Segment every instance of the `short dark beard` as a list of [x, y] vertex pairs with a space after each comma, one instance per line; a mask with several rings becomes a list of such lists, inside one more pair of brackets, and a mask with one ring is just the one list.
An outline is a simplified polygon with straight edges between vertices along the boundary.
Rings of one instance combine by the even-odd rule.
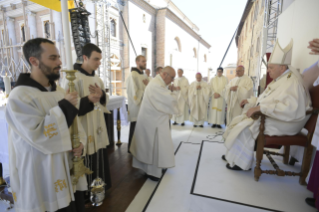
[[50, 81], [55, 81], [59, 79], [60, 77], [60, 72], [56, 73], [58, 74], [53, 73], [53, 70], [62, 68], [60, 66], [53, 68], [53, 69], [47, 66], [43, 63], [40, 60], [39, 68], [42, 72], [47, 78]]

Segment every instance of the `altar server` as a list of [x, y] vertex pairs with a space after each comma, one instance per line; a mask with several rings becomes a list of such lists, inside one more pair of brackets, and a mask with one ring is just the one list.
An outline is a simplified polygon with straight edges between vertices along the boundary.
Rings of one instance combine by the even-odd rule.
[[209, 89], [208, 85], [204, 80], [203, 82], [201, 73], [197, 73], [196, 76], [196, 81], [193, 82], [189, 87], [188, 95], [190, 110], [190, 121], [194, 123], [194, 127], [203, 127], [204, 122], [207, 120], [207, 112], [209, 97]]
[[182, 69], [178, 69], [178, 78], [174, 80], [174, 86], [175, 88], [174, 93], [176, 94], [179, 107], [180, 111], [180, 115], [173, 115], [172, 121], [173, 120], [174, 121], [173, 125], [181, 124], [181, 126], [184, 126], [185, 124], [184, 122], [188, 120], [189, 116], [188, 94], [188, 91], [189, 83], [187, 78], [183, 76], [183, 71]]
[[131, 68], [131, 72], [128, 76], [126, 82], [126, 87], [128, 102], [128, 116], [130, 123], [129, 140], [128, 149], [128, 153], [130, 148], [131, 142], [135, 128], [138, 115], [143, 97], [144, 93], [144, 91], [149, 81], [148, 80], [146, 76], [144, 75], [143, 70], [145, 70], [146, 66], [146, 59], [144, 56], [140, 55], [136, 57], [135, 61], [136, 63], [136, 67]]
[[162, 169], [174, 167], [175, 166], [174, 151], [174, 147], [168, 123], [172, 114], [176, 114], [179, 113], [177, 99], [173, 92], [167, 89], [167, 86], [173, 81], [176, 74], [174, 69], [168, 66], [163, 69], [161, 73], [154, 78], [146, 88], [141, 107], [142, 113], [139, 113], [137, 121], [136, 128], [132, 141], [132, 144], [130, 150], [133, 156], [133, 167], [141, 169], [148, 175], [151, 180], [158, 181], [162, 174]]
[[[76, 74], [76, 80], [74, 81], [75, 87], [80, 99], [79, 118], [87, 136], [87, 140], [86, 153], [87, 161], [91, 161], [90, 166], [88, 162], [87, 164], [93, 171], [92, 175], [88, 177], [89, 181], [89, 185], [97, 176], [97, 171], [99, 168], [101, 175], [103, 172], [105, 176], [99, 175], [106, 183], [106, 188], [111, 188], [111, 178], [109, 168], [108, 156], [106, 150], [107, 145], [109, 145], [109, 142], [106, 125], [104, 117], [104, 113], [110, 113], [106, 107], [107, 102], [109, 98], [105, 91], [104, 84], [100, 77], [95, 74], [95, 70], [97, 70], [101, 63], [102, 56], [100, 48], [94, 44], [88, 43], [82, 48], [83, 62], [82, 64], [74, 64], [74, 69], [77, 70]], [[67, 90], [68, 88], [68, 81], [65, 77], [62, 82], [62, 86]], [[99, 154], [100, 161], [97, 161], [97, 154]], [[88, 192], [85, 200], [89, 199]], [[102, 154], [104, 159], [102, 162]], [[96, 167], [98, 163], [100, 167]]]
[[252, 165], [254, 153], [255, 140], [259, 133], [260, 120], [255, 121], [250, 118], [253, 113], [260, 111], [267, 116], [265, 124], [265, 129], [264, 133], [271, 136], [294, 135], [301, 131], [301, 130], [310, 116], [306, 116], [306, 111], [311, 109], [311, 100], [308, 92], [304, 87], [301, 75], [297, 70], [290, 66], [291, 62], [292, 48], [293, 45], [292, 40], [286, 48], [281, 48], [277, 40], [274, 50], [268, 64], [268, 72], [273, 81], [269, 84], [264, 92], [258, 98], [254, 97], [242, 101], [241, 105], [245, 105], [245, 109], [247, 113], [233, 119], [226, 131], [224, 135], [226, 149], [226, 156], [222, 157], [228, 161], [227, 168], [234, 170], [249, 170]]
[[210, 84], [209, 82], [210, 92], [211, 102], [210, 104], [208, 118], [208, 123], [212, 123], [212, 128], [222, 128], [221, 125], [225, 124], [225, 110], [226, 104], [224, 98], [225, 87], [227, 86], [227, 82], [228, 82], [227, 78], [223, 75], [223, 68], [221, 67], [217, 69], [217, 76], [211, 79]]
[[225, 94], [225, 98], [227, 105], [227, 126], [229, 125], [233, 118], [239, 115], [242, 113], [243, 109], [240, 104], [243, 100], [250, 98], [253, 94], [253, 83], [249, 76], [245, 75], [244, 76], [245, 68], [242, 66], [238, 66], [236, 69], [236, 77], [229, 82], [226, 88]]
[[78, 110], [76, 106], [78, 101], [76, 92], [70, 93], [65, 93], [63, 89], [57, 86], [54, 81], [59, 79], [61, 66], [60, 56], [58, 51], [53, 42], [42, 38], [37, 38], [28, 41], [24, 44], [23, 49], [24, 56], [31, 67], [31, 74], [21, 73], [14, 89], [10, 94], [6, 109], [6, 118], [9, 125], [9, 136], [10, 178], [13, 198], [15, 203], [15, 212], [21, 212], [68, 211], [84, 211], [83, 197], [83, 193], [73, 193], [77, 190], [87, 190], [87, 182], [84, 176], [80, 178], [77, 185], [73, 186], [71, 181], [70, 170], [72, 166], [71, 160], [73, 156], [81, 156], [86, 140], [85, 134], [80, 133], [81, 146], [72, 150], [72, 145], [70, 135], [69, 128], [78, 114]]

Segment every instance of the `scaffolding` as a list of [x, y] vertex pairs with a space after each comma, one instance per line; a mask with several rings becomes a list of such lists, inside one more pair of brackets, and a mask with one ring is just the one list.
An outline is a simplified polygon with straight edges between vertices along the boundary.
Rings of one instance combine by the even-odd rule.
[[278, 18], [282, 11], [282, 0], [265, 0], [265, 12], [264, 23], [264, 27], [267, 28], [267, 40], [266, 51], [271, 52], [276, 42], [277, 34], [278, 22]]
[[102, 51], [102, 55], [101, 66], [99, 67], [98, 74], [102, 80], [106, 88], [109, 88], [109, 92], [112, 96], [113, 91], [112, 84], [111, 63], [110, 36], [110, 27], [109, 12], [109, 8], [111, 4], [106, 0], [94, 0], [95, 5], [96, 11], [96, 24], [97, 40], [97, 44]]

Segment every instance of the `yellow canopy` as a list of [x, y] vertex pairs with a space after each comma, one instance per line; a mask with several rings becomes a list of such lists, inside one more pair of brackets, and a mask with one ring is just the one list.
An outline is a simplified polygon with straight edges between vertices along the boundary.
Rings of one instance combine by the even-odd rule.
[[[29, 0], [31, 1], [38, 4], [48, 8], [56, 11], [61, 12], [61, 4], [60, 0]], [[75, 7], [74, 5], [74, 1], [72, 0], [68, 0], [68, 8], [71, 9]]]

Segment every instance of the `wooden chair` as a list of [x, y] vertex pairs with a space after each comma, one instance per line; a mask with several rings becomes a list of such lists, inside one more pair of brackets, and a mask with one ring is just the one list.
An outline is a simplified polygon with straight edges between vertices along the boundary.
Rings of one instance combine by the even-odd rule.
[[[265, 119], [268, 117], [260, 112], [253, 113], [252, 117], [254, 120], [261, 119], [259, 130], [259, 134], [256, 140], [256, 166], [254, 170], [254, 177], [257, 182], [262, 174], [267, 174], [281, 176], [300, 176], [299, 183], [302, 185], [306, 185], [305, 180], [309, 171], [310, 167], [311, 160], [313, 148], [311, 142], [315, 128], [318, 116], [319, 108], [319, 85], [310, 90], [310, 95], [311, 97], [313, 110], [307, 112], [307, 115], [311, 114], [310, 118], [305, 125], [304, 128], [308, 130], [308, 134], [305, 136], [300, 133], [293, 136], [272, 136], [264, 135], [265, 125]], [[271, 156], [272, 155], [278, 155], [283, 157], [283, 163], [288, 164], [290, 148], [291, 145], [304, 146], [304, 152], [301, 170], [299, 173], [281, 170]], [[262, 170], [260, 166], [263, 158], [263, 153], [267, 156], [273, 166], [275, 170]], [[281, 154], [265, 150], [264, 151], [264, 147], [277, 146], [280, 145], [284, 146], [284, 154]]]

